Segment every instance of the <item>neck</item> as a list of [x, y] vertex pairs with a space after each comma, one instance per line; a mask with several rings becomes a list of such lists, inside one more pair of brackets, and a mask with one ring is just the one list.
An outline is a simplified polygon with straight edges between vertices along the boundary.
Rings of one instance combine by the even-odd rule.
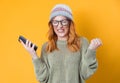
[[68, 36], [64, 36], [66, 37], [58, 37], [58, 40], [63, 40], [63, 41], [68, 39]]

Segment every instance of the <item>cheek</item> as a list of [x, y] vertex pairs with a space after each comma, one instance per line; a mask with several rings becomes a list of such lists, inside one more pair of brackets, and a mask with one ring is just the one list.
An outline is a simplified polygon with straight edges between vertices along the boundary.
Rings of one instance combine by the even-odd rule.
[[55, 33], [57, 33], [57, 29], [54, 27], [53, 29]]
[[69, 28], [66, 28], [65, 31], [67, 33], [69, 33]]

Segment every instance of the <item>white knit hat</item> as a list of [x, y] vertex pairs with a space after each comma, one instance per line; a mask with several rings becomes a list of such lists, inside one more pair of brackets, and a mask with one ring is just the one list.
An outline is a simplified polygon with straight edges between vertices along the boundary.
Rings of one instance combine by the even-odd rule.
[[51, 11], [50, 16], [50, 21], [53, 17], [61, 15], [66, 17], [70, 19], [71, 20], [73, 20], [72, 11], [69, 6], [68, 6], [64, 4], [59, 4], [55, 5]]

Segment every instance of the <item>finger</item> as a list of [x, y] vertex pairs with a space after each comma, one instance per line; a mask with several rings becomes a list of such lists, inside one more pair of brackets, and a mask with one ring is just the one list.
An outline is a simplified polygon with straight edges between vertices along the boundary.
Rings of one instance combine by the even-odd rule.
[[24, 43], [23, 42], [20, 38], [19, 42], [20, 40], [20, 43]]
[[23, 46], [25, 44], [23, 42], [20, 38], [20, 42]]
[[101, 45], [100, 44], [100, 40], [99, 42], [98, 38], [96, 38], [97, 46]]
[[32, 46], [32, 49], [34, 49], [35, 45], [34, 43]]
[[95, 47], [97, 44], [96, 39], [92, 39], [94, 40], [92, 41]]
[[29, 40], [26, 41], [26, 46], [29, 47]]
[[102, 43], [100, 39], [98, 38], [97, 37], [98, 46], [99, 48], [102, 44]]
[[94, 39], [93, 40], [92, 38], [91, 43], [94, 43]]
[[103, 45], [102, 41], [100, 40], [102, 39], [97, 39], [100, 41], [101, 45]]
[[98, 45], [102, 45], [102, 41], [98, 38], [96, 38], [98, 43]]
[[20, 40], [20, 42], [26, 49], [26, 47], [22, 40]]
[[31, 41], [29, 41], [29, 46], [31, 49]]

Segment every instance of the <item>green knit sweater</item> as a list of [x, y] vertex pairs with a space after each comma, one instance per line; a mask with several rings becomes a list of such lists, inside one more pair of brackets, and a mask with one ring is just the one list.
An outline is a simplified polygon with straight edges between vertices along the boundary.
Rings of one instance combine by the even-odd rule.
[[61, 50], [58, 51], [56, 50], [48, 54], [45, 51], [45, 47], [47, 43], [43, 44], [41, 52], [41, 56], [39, 59], [39, 57], [35, 59], [32, 60], [36, 77], [39, 82], [42, 83], [85, 83], [85, 80], [91, 76], [92, 75], [93, 75], [96, 70], [98, 66], [98, 64], [96, 58], [96, 50], [88, 49], [89, 44], [88, 40], [84, 37], [80, 37], [81, 43], [81, 47], [80, 51], [74, 52], [69, 51], [67, 47], [67, 41], [58, 40], [56, 43], [57, 47]]

